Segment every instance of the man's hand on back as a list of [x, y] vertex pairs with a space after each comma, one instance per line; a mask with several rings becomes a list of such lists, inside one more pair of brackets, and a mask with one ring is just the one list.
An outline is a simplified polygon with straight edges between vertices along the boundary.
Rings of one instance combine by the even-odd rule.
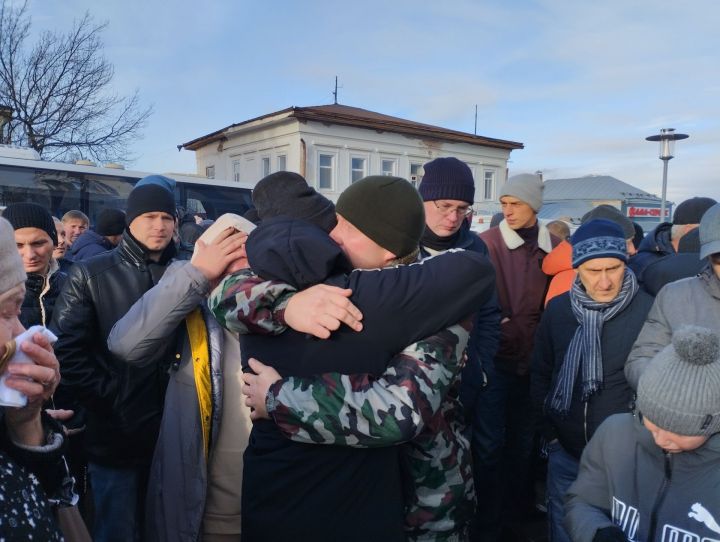
[[266, 406], [266, 397], [269, 389], [272, 384], [281, 379], [280, 375], [273, 367], [265, 365], [254, 358], [249, 358], [249, 365], [255, 374], [251, 373], [243, 373], [242, 377], [244, 385], [241, 392], [246, 396], [245, 404], [253, 409], [250, 415], [252, 420], [265, 419], [269, 418]]
[[285, 323], [296, 331], [309, 334], [322, 339], [330, 338], [331, 332], [339, 328], [341, 324], [345, 324], [355, 331], [362, 331], [362, 312], [347, 299], [352, 295], [352, 290], [320, 284], [297, 293], [291, 297], [285, 310], [284, 317]]

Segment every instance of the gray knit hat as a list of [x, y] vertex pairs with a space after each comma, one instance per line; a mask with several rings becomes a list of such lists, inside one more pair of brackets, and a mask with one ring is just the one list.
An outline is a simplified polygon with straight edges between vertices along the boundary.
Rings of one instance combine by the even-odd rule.
[[13, 226], [5, 219], [0, 217], [0, 295], [6, 292], [17, 285], [25, 282], [27, 277], [21, 258], [16, 245]]
[[581, 219], [581, 225], [594, 219], [603, 219], [611, 221], [617, 224], [622, 228], [625, 240], [632, 239], [635, 234], [635, 230], [631, 221], [623, 215], [621, 211], [615, 207], [607, 204], [601, 204], [586, 213]]
[[708, 329], [694, 326], [684, 326], [673, 335], [672, 343], [655, 356], [640, 378], [637, 393], [637, 407], [646, 418], [662, 429], [684, 436], [709, 436], [720, 432], [720, 342], [716, 333]]
[[703, 259], [713, 254], [720, 252], [720, 202], [707, 210], [702, 217], [699, 228], [700, 242], [700, 259]]
[[515, 197], [526, 203], [537, 212], [542, 206], [544, 185], [539, 175], [533, 174], [521, 174], [509, 178], [500, 191], [499, 197], [508, 196]]

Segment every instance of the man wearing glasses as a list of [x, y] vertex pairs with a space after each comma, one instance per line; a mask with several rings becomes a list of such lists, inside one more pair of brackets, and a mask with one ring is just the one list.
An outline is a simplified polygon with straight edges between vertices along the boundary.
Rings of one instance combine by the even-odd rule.
[[[475, 185], [471, 170], [464, 162], [452, 157], [434, 159], [423, 166], [424, 174], [418, 190], [424, 202], [426, 226], [421, 242], [421, 257], [427, 257], [451, 249], [459, 248], [480, 253], [488, 257], [488, 248], [479, 236], [470, 231], [468, 218], [472, 215], [472, 205], [474, 201]], [[481, 453], [483, 442], [479, 440], [481, 422], [477, 409], [479, 396], [486, 383], [483, 366], [492, 363], [500, 338], [500, 315], [497, 298], [493, 296], [486, 304], [479, 308], [467, 348], [468, 360], [461, 377], [461, 399], [464, 409], [474, 463], [478, 462], [477, 455]], [[478, 492], [484, 492], [477, 477], [475, 485]]]

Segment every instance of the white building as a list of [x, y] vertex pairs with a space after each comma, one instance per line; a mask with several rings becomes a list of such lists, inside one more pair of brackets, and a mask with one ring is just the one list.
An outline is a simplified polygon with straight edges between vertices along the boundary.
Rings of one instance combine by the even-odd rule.
[[495, 201], [498, 188], [506, 181], [508, 160], [511, 150], [524, 148], [522, 143], [485, 137], [414, 122], [358, 108], [336, 104], [312, 107], [292, 107], [232, 125], [182, 144], [180, 148], [196, 151], [197, 172], [208, 177], [255, 183], [268, 174], [282, 170], [293, 171], [303, 175], [310, 184], [334, 201], [350, 183], [368, 175], [394, 175], [406, 178], [419, 185], [423, 164], [437, 157], [453, 156], [467, 163], [473, 172], [476, 184], [476, 202]]

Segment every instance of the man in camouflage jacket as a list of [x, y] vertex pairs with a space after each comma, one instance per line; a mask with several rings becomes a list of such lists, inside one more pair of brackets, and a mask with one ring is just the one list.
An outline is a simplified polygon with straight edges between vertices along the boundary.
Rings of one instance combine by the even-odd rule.
[[[321, 375], [287, 377], [274, 383], [267, 398], [268, 410], [282, 433], [295, 442], [331, 444], [361, 448], [382, 447], [404, 442], [403, 453], [405, 462], [406, 500], [405, 526], [407, 535], [414, 540], [462, 540], [475, 504], [468, 444], [461, 433], [462, 423], [458, 397], [459, 382], [456, 378], [465, 361], [464, 352], [470, 328], [468, 320], [414, 343], [392, 358], [379, 375], [328, 373]], [[295, 288], [276, 282], [267, 282], [244, 273], [226, 278], [211, 296], [209, 303], [219, 321], [229, 329], [242, 333], [282, 333], [286, 328], [282, 315]], [[459, 283], [446, 273], [462, 267], [454, 263], [463, 253], [457, 252], [448, 256], [446, 265], [441, 259], [424, 265], [429, 269], [434, 266], [444, 271], [437, 277], [444, 286], [435, 288], [441, 302], [447, 300], [447, 285]], [[472, 274], [472, 278], [489, 298], [495, 280], [490, 265], [486, 264], [481, 273]], [[247, 244], [251, 263], [253, 249], [266, 260], [273, 248], [258, 242], [256, 237]], [[351, 282], [348, 286], [361, 296], [368, 288]], [[366, 278], [374, 273], [356, 271], [351, 276]], [[274, 369], [252, 365], [261, 372]], [[262, 260], [256, 267], [265, 276]], [[481, 256], [473, 255], [478, 262], [486, 261]], [[372, 313], [364, 310], [367, 322]], [[439, 284], [432, 277], [429, 284]], [[479, 299], [468, 292], [468, 298]]]

